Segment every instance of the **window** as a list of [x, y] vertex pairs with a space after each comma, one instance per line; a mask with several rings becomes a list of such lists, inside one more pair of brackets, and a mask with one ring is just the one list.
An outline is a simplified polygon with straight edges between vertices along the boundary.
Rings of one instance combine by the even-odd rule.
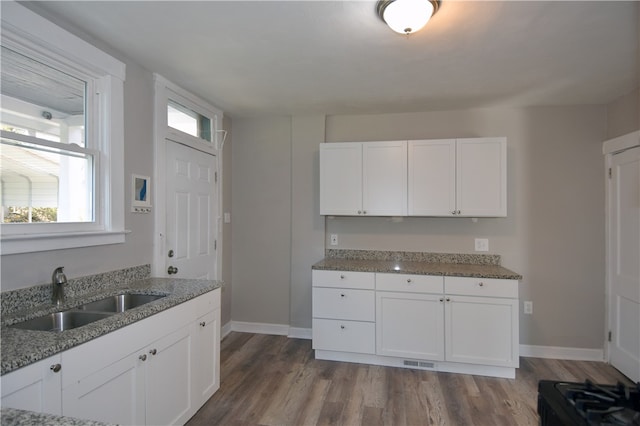
[[172, 128], [212, 143], [212, 132], [211, 119], [179, 104], [172, 100], [169, 100], [167, 104], [167, 118], [168, 126]]
[[3, 5], [1, 50], [0, 113], [0, 181], [2, 254], [16, 253], [124, 242], [123, 109], [124, 65], [106, 54], [16, 3], [9, 2]]
[[88, 83], [5, 47], [1, 46], [0, 66], [1, 70], [0, 95], [1, 105], [0, 195], [2, 204], [0, 223], [67, 222], [93, 222], [95, 215], [94, 192], [96, 151], [86, 148], [85, 101]]

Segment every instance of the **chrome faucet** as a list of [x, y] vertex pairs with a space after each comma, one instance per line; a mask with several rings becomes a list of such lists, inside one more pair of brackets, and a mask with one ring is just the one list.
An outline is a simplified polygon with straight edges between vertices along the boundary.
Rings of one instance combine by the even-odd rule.
[[65, 296], [64, 295], [64, 286], [67, 282], [67, 278], [63, 271], [64, 267], [59, 267], [54, 270], [52, 277], [52, 285], [53, 289], [52, 294], [52, 301], [57, 307], [64, 303]]

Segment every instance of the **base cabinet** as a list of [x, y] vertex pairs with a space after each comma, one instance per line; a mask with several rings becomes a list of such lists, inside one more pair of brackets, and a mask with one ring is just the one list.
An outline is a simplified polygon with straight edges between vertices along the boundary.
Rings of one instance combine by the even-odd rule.
[[38, 412], [60, 415], [62, 411], [61, 394], [61, 372], [60, 355], [55, 355], [5, 375], [0, 378], [2, 393], [2, 407], [6, 407]]
[[[326, 297], [324, 286], [331, 284], [326, 271], [313, 271], [314, 298], [313, 345], [318, 358], [396, 366], [418, 366], [442, 371], [463, 372], [504, 377], [515, 377], [515, 370], [519, 365], [518, 298], [518, 281], [513, 280], [378, 273], [373, 274], [375, 301], [375, 321], [371, 322], [348, 321], [344, 319], [349, 314], [341, 314], [339, 308], [351, 294], [347, 288], [339, 289], [334, 300]], [[359, 312], [365, 312], [374, 305], [359, 296]], [[353, 272], [330, 271], [346, 283]], [[370, 328], [355, 329], [363, 324]]]
[[[2, 406], [25, 409], [122, 425], [183, 425], [219, 387], [220, 313], [220, 289], [211, 292], [61, 353], [53, 357], [2, 376]], [[62, 365], [62, 374], [54, 374], [51, 365]]]

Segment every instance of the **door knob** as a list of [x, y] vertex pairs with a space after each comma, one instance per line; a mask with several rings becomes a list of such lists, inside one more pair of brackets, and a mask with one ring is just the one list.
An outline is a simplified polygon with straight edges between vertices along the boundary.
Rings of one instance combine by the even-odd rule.
[[178, 268], [173, 266], [169, 266], [167, 272], [170, 275], [179, 273], [178, 272]]

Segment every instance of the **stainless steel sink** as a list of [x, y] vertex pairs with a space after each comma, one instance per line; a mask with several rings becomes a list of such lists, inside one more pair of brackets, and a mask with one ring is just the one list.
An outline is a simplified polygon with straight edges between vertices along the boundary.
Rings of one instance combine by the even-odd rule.
[[86, 312], [71, 310], [53, 313], [11, 325], [11, 327], [29, 330], [48, 331], [60, 332], [61, 331], [77, 328], [111, 316], [111, 313], [101, 312]]
[[82, 305], [78, 309], [89, 311], [112, 312], [123, 312], [160, 299], [167, 296], [163, 295], [131, 294], [120, 294]]

